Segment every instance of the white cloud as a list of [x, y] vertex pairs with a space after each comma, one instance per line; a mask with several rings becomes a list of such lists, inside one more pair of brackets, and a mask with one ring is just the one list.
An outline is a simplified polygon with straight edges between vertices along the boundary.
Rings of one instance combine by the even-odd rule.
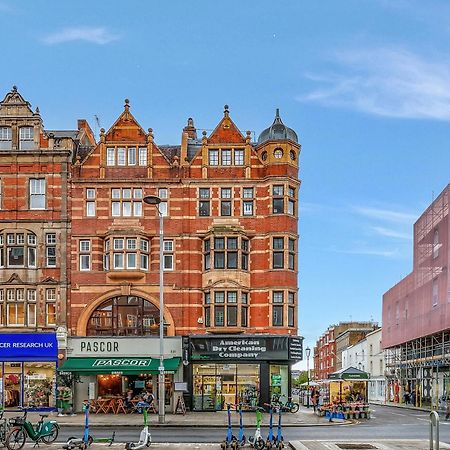
[[338, 64], [340, 69], [324, 75], [306, 75], [309, 79], [322, 85], [306, 94], [298, 97], [298, 101], [319, 103], [325, 106], [345, 107], [376, 115], [401, 118], [422, 118], [444, 120], [450, 120], [450, 73], [449, 58], [442, 56], [436, 61], [428, 60], [407, 50], [398, 48], [380, 48], [338, 52], [332, 61]]
[[113, 34], [103, 27], [69, 27], [48, 35], [41, 40], [46, 44], [52, 45], [76, 41], [82, 41], [100, 45], [104, 45], [116, 40], [120, 37]]
[[395, 239], [412, 240], [412, 233], [403, 232], [383, 227], [376, 226], [372, 226], [371, 229], [381, 236], [395, 238]]
[[364, 216], [382, 221], [386, 221], [390, 222], [406, 224], [410, 225], [416, 221], [418, 217], [414, 214], [396, 211], [381, 208], [369, 207], [353, 207], [353, 210], [357, 213]]
[[361, 248], [356, 247], [356, 248], [344, 250], [336, 250], [337, 253], [341, 253], [359, 255], [378, 256], [388, 258], [395, 258], [400, 256], [398, 249], [391, 250], [387, 250], [361, 247]]

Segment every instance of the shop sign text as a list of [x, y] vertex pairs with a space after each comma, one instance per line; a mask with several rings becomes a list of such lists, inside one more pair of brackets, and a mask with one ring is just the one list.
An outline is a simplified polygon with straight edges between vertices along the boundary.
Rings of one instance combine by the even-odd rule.
[[262, 345], [259, 340], [242, 340], [238, 341], [228, 340], [221, 340], [218, 345], [212, 345], [212, 352], [217, 353], [220, 358], [257, 358], [261, 352], [266, 352], [266, 348], [265, 345]]
[[93, 362], [92, 367], [127, 367], [131, 366], [138, 367], [149, 367], [151, 363], [151, 359], [142, 360], [144, 359], [98, 359]]

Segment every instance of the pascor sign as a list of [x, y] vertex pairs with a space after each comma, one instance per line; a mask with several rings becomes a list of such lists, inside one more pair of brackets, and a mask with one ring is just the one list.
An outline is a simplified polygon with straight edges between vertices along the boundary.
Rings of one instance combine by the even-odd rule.
[[7, 361], [52, 361], [57, 359], [57, 355], [58, 349], [56, 335], [55, 333], [17, 333], [11, 334], [0, 334], [0, 360]]
[[149, 367], [151, 363], [151, 359], [128, 359], [125, 358], [121, 359], [98, 359], [93, 362], [92, 367], [106, 367], [111, 368], [111, 367], [115, 368], [128, 367], [130, 366], [135, 367]]

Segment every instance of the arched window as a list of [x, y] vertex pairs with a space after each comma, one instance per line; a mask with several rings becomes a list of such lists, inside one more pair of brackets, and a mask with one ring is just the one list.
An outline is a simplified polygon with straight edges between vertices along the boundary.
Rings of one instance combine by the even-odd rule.
[[[159, 309], [148, 301], [142, 298], [134, 296], [119, 296], [107, 300], [96, 309], [91, 316], [88, 323], [87, 332], [87, 336], [128, 336], [159, 335]], [[167, 324], [165, 324], [164, 330], [164, 334], [167, 335]]]

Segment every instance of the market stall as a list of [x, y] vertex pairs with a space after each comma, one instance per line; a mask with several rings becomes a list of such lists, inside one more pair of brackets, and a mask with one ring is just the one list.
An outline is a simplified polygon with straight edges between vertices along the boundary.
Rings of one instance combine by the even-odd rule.
[[331, 419], [337, 419], [370, 418], [370, 414], [368, 402], [368, 385], [369, 375], [368, 373], [353, 367], [349, 367], [330, 374], [326, 384], [327, 394], [325, 397], [329, 400], [319, 408], [319, 415], [324, 415]]

